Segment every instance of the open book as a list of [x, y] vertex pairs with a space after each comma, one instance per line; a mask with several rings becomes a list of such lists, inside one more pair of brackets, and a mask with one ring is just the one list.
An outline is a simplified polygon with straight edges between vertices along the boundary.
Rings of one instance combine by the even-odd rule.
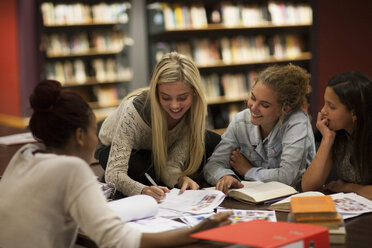
[[274, 203], [270, 205], [269, 209], [272, 210], [280, 211], [285, 212], [290, 212], [290, 202], [292, 197], [296, 197], [311, 196], [320, 196], [324, 195], [323, 193], [316, 191], [307, 191], [309, 192], [304, 192], [296, 194], [295, 194], [284, 199]]
[[[247, 181], [241, 181], [244, 186], [243, 188], [235, 189], [230, 189], [228, 192], [228, 196], [235, 199], [241, 201], [255, 204], [262, 203], [267, 203], [273, 200], [288, 196], [294, 194], [298, 193], [294, 188], [290, 186], [280, 182], [273, 181], [269, 182]], [[215, 189], [215, 187], [209, 187], [208, 189]]]

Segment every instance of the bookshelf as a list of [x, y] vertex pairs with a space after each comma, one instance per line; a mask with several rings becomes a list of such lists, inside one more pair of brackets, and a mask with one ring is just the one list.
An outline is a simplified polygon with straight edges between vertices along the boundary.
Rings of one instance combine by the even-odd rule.
[[304, 0], [266, 1], [253, 0], [247, 1], [187, 1], [146, 1], [147, 13], [150, 68], [154, 66], [164, 53], [176, 51], [192, 57], [197, 64], [200, 71], [208, 102], [208, 124], [210, 128], [223, 132], [234, 114], [245, 108], [249, 90], [258, 72], [269, 65], [292, 63], [305, 67], [309, 72], [312, 56], [310, 46], [310, 31], [313, 20], [312, 8], [309, 1]]
[[42, 54], [42, 62], [41, 79], [54, 79], [60, 81], [63, 86], [80, 94], [91, 106], [94, 110], [98, 119], [104, 118], [120, 101], [127, 93], [133, 77], [129, 55], [133, 40], [130, 36], [131, 3], [127, 1], [100, 1], [96, 0], [75, 2], [71, 0], [40, 1], [41, 25], [40, 49]]

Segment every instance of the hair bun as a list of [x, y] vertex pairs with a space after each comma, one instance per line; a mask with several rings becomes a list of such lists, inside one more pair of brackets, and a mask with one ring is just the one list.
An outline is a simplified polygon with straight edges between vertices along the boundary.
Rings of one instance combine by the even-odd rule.
[[52, 111], [54, 106], [59, 99], [61, 94], [62, 88], [61, 83], [57, 81], [53, 80], [45, 80], [38, 84], [33, 93], [30, 97], [30, 104], [34, 111], [37, 112], [48, 112]]

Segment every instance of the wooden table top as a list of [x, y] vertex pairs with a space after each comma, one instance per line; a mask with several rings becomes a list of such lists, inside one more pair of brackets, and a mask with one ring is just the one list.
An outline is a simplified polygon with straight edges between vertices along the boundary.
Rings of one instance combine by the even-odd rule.
[[[331, 247], [345, 247], [349, 248], [362, 247], [372, 247], [372, 213], [369, 213], [353, 218], [345, 220], [346, 231], [347, 231], [346, 243], [342, 245], [337, 245], [331, 244]], [[0, 145], [0, 176], [2, 175], [12, 156], [22, 145], [14, 145], [8, 146]], [[251, 205], [240, 202], [230, 198], [226, 198], [221, 206], [226, 208], [243, 209], [267, 209], [268, 205]], [[2, 136], [24, 132], [27, 130], [24, 130], [0, 125], [0, 136]], [[218, 244], [206, 241], [201, 241], [193, 245], [183, 246], [184, 247], [228, 247], [231, 245], [222, 244]], [[79, 237], [80, 241], [79, 244], [88, 247], [96, 247], [92, 241], [89, 241], [87, 237]], [[278, 221], [287, 221], [287, 213], [281, 212], [276, 212]]]

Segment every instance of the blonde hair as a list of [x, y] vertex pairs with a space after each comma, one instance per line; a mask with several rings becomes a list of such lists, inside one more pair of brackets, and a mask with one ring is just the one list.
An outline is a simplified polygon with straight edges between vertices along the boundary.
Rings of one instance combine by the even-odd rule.
[[311, 93], [310, 78], [310, 74], [304, 69], [298, 66], [291, 64], [286, 65], [281, 65], [283, 66], [276, 65], [268, 67], [258, 74], [255, 83], [256, 84], [260, 82], [276, 91], [278, 95], [278, 101], [281, 107], [281, 120], [284, 115], [286, 107], [290, 107], [292, 111], [293, 110], [302, 108], [307, 102], [307, 95]]
[[190, 58], [172, 51], [171, 53], [165, 54], [155, 67], [152, 76], [150, 83], [149, 96], [151, 107], [152, 144], [153, 158], [156, 176], [162, 179], [164, 169], [166, 171], [168, 135], [168, 128], [166, 114], [160, 104], [157, 89], [160, 84], [168, 83], [183, 82], [186, 86], [191, 88], [194, 92], [193, 100], [191, 108], [184, 115], [188, 136], [188, 157], [182, 175], [190, 175], [197, 171], [203, 158], [205, 148], [204, 145], [205, 128], [207, 111], [207, 106], [205, 96], [202, 89], [200, 74], [194, 62]]

